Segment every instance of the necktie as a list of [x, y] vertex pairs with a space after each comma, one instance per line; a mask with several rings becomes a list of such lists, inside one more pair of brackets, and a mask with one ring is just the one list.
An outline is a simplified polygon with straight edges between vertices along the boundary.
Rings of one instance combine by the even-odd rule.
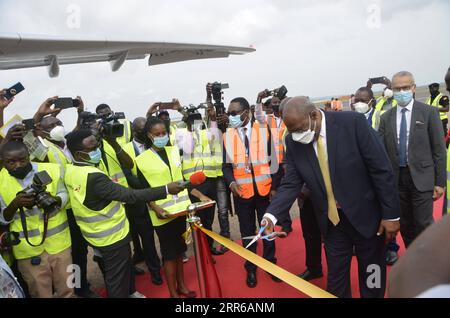
[[328, 217], [331, 222], [336, 226], [339, 224], [340, 220], [332, 187], [329, 169], [328, 161], [325, 150], [325, 145], [322, 137], [319, 137], [317, 144], [317, 153], [320, 169], [321, 170], [325, 185], [328, 205]]
[[402, 167], [407, 167], [407, 130], [406, 113], [407, 109], [405, 108], [401, 110], [402, 114], [400, 129], [399, 142], [399, 166]]

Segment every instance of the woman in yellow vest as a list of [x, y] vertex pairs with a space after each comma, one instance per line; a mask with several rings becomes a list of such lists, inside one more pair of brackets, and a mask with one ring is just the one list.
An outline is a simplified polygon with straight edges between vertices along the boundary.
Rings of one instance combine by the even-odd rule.
[[[177, 195], [170, 195], [165, 199], [150, 203], [150, 216], [160, 241], [160, 245], [164, 269], [171, 297], [176, 298], [182, 296], [190, 298], [196, 297], [196, 293], [189, 290], [185, 283], [184, 276], [182, 255], [187, 249], [186, 243], [182, 236], [186, 229], [186, 222], [185, 217], [170, 218], [170, 215], [186, 209], [191, 203], [189, 196], [188, 190], [184, 190]], [[146, 123], [145, 131], [147, 135], [146, 146], [147, 150], [136, 158], [139, 178], [144, 186], [157, 187], [166, 183], [183, 181], [182, 166], [179, 149], [177, 147], [169, 146], [169, 137], [164, 122], [151, 116]], [[211, 200], [196, 190], [190, 192], [202, 201], [208, 201]]]

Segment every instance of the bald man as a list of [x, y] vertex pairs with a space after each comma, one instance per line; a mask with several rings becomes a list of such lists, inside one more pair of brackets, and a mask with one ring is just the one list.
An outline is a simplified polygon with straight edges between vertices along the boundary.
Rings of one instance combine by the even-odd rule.
[[282, 219], [298, 196], [303, 184], [307, 184], [324, 241], [328, 268], [328, 283], [327, 290], [338, 297], [351, 297], [350, 276], [350, 267], [354, 247], [358, 259], [360, 292], [362, 297], [384, 297], [386, 281], [385, 240], [394, 238], [399, 229], [399, 206], [398, 195], [394, 182], [394, 175], [388, 157], [375, 131], [370, 128], [364, 115], [352, 112], [322, 112], [307, 97], [297, 97], [290, 100], [283, 108], [283, 119], [290, 133], [286, 138], [287, 148], [287, 169], [285, 177], [275, 197], [269, 207], [262, 223], [268, 225], [267, 232], [271, 233], [278, 219]]

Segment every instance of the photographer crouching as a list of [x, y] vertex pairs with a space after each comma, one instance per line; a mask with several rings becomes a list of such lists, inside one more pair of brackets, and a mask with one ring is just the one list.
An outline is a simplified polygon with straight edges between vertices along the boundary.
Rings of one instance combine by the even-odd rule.
[[0, 223], [9, 225], [10, 231], [19, 233], [20, 243], [12, 246], [13, 255], [17, 261], [18, 268], [29, 289], [30, 296], [34, 298], [52, 298], [54, 289], [56, 297], [73, 297], [73, 289], [67, 285], [70, 274], [66, 271], [72, 263], [71, 250], [71, 240], [65, 207], [68, 201], [68, 194], [60, 175], [60, 168], [57, 164], [43, 163], [31, 163], [27, 147], [21, 141], [9, 141], [1, 147], [0, 154], [4, 168], [0, 172], [0, 183], [2, 187], [0, 198]]

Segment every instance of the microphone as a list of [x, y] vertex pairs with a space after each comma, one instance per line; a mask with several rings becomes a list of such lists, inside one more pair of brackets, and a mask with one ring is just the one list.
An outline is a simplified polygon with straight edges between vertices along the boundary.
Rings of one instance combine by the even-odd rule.
[[204, 172], [200, 171], [198, 172], [193, 174], [189, 179], [189, 181], [180, 182], [179, 184], [184, 188], [186, 188], [191, 185], [193, 186], [197, 186], [203, 184], [206, 180], [207, 178]]

